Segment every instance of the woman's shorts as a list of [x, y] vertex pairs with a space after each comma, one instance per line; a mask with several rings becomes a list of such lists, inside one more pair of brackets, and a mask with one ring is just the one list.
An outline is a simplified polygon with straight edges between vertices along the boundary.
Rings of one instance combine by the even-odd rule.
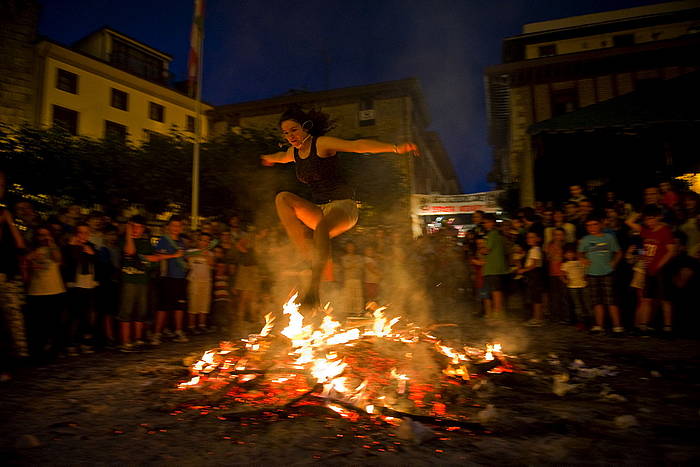
[[359, 215], [356, 201], [351, 199], [346, 199], [342, 200], [336, 200], [323, 204], [316, 204], [321, 209], [324, 216], [328, 215], [332, 211], [335, 213], [341, 213], [351, 227], [357, 223]]

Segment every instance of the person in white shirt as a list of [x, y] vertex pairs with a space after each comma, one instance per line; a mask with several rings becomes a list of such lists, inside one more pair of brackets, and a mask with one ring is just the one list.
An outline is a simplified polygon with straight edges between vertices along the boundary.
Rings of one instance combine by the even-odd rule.
[[531, 231], [526, 234], [526, 241], [529, 248], [526, 254], [524, 266], [516, 272], [525, 276], [527, 288], [527, 298], [532, 307], [532, 318], [526, 323], [530, 326], [542, 326], [544, 317], [542, 299], [544, 286], [543, 269], [543, 254], [540, 246], [541, 238], [535, 231]]
[[212, 290], [212, 270], [214, 262], [214, 254], [207, 249], [213, 237], [208, 233], [200, 232], [197, 242], [197, 250], [187, 256], [187, 261], [189, 268], [187, 277], [188, 281], [188, 325], [190, 332], [197, 334], [207, 331], [206, 325], [207, 317], [210, 310]]
[[62, 256], [49, 229], [43, 226], [36, 229], [34, 236], [34, 249], [27, 255], [28, 269], [27, 307], [25, 313], [25, 317], [29, 340], [30, 355], [35, 358], [42, 359], [50, 356], [61, 350], [62, 341], [61, 318], [65, 308], [65, 287], [60, 271]]
[[587, 301], [586, 290], [587, 283], [585, 278], [586, 268], [585, 264], [578, 257], [576, 243], [567, 243], [564, 247], [564, 260], [560, 267], [563, 274], [562, 277], [567, 286], [567, 291], [571, 308], [570, 313], [573, 317], [579, 330], [584, 330], [587, 322], [590, 317], [590, 313]]

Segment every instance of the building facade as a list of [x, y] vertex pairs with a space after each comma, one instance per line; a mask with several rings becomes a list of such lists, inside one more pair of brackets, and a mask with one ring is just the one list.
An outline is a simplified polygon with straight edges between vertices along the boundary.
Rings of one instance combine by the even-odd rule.
[[410, 218], [410, 194], [459, 194], [459, 185], [452, 164], [438, 135], [426, 129], [430, 121], [418, 80], [408, 79], [361, 86], [315, 92], [297, 92], [279, 97], [216, 107], [211, 113], [212, 136], [221, 135], [238, 127], [278, 132], [278, 118], [290, 105], [297, 104], [305, 108], [315, 108], [327, 113], [335, 120], [336, 126], [329, 134], [344, 139], [370, 138], [390, 142], [414, 141], [420, 149], [420, 157], [388, 155], [375, 156], [390, 162], [390, 170], [374, 167], [370, 157], [362, 163], [365, 168], [355, 181], [361, 202], [373, 204], [381, 188], [383, 179], [393, 186], [387, 187], [398, 192], [393, 202], [390, 215], [407, 222]]
[[19, 0], [8, 0], [1, 3], [0, 10], [0, 122], [15, 126], [34, 122], [35, 93], [34, 76], [34, 46], [36, 38], [39, 13], [39, 8], [36, 2]]
[[[73, 134], [95, 138], [113, 138], [123, 141], [142, 142], [156, 135], [177, 131], [186, 136], [194, 136], [197, 109], [195, 100], [171, 85], [169, 70], [170, 56], [108, 28], [103, 28], [68, 47], [44, 39], [36, 45], [36, 94], [35, 121], [38, 126], [45, 127], [60, 125]], [[202, 118], [202, 135], [206, 138], [208, 131], [207, 118]], [[201, 113], [211, 110], [212, 106], [202, 102]]]
[[[44, 128], [59, 125], [72, 134], [94, 138], [113, 138], [124, 142], [141, 143], [156, 135], [178, 132], [187, 137], [194, 137], [197, 112], [203, 115], [213, 107], [206, 103], [197, 104], [180, 86], [176, 86], [169, 71], [172, 57], [132, 38], [106, 27], [92, 33], [69, 46], [46, 39], [36, 40], [40, 7], [36, 1], [11, 0], [3, 3], [0, 21], [0, 122], [11, 126], [28, 125]], [[201, 117], [201, 135], [206, 139], [209, 127], [205, 117]]]
[[660, 82], [693, 72], [700, 68], [700, 7], [697, 1], [690, 0], [591, 14], [524, 25], [523, 34], [503, 40], [503, 63], [487, 68], [485, 78], [491, 146], [493, 150], [494, 172], [502, 186], [518, 186], [521, 205], [534, 205], [537, 184], [546, 180], [537, 180], [536, 171], [537, 147], [528, 129], [535, 124], [631, 93], [649, 88]]

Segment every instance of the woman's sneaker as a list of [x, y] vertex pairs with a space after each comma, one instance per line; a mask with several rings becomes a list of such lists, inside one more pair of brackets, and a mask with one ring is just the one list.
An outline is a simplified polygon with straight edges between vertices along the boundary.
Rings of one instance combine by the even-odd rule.
[[623, 336], [625, 331], [626, 330], [622, 327], [614, 327], [613, 326], [612, 331], [613, 336], [618, 337]]
[[161, 344], [161, 334], [157, 333], [156, 333], [154, 334], [153, 334], [150, 341], [150, 345], [155, 346], [157, 346]]
[[595, 335], [599, 335], [603, 333], [604, 331], [602, 327], [600, 326], [594, 326], [590, 328], [589, 333]]

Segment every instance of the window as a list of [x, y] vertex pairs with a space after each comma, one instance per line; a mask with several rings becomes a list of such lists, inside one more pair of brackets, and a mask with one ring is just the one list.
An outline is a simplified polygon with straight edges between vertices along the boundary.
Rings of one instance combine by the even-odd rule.
[[105, 121], [105, 139], [123, 144], [127, 143], [126, 142], [127, 134], [127, 127], [118, 123], [110, 121]]
[[539, 57], [545, 57], [552, 56], [556, 55], [557, 51], [556, 50], [556, 44], [550, 44], [546, 45], [540, 46], [538, 48]]
[[144, 129], [144, 132], [145, 140], [149, 142], [150, 143], [155, 143], [159, 141], [160, 140], [164, 139], [164, 135], [160, 133], [148, 129]]
[[59, 68], [57, 71], [57, 75], [56, 88], [73, 94], [78, 94], [78, 75], [65, 70]]
[[372, 99], [363, 99], [360, 103], [360, 109], [358, 114], [359, 126], [370, 126], [375, 125], [375, 116], [374, 103]]
[[164, 61], [157, 57], [128, 43], [112, 37], [112, 49], [109, 58], [110, 63], [114, 66], [148, 80], [165, 84], [168, 78]]
[[53, 105], [53, 119], [52, 117], [53, 126], [61, 128], [74, 136], [78, 134], [78, 112], [57, 105]]
[[578, 109], [578, 93], [577, 88], [566, 88], [568, 89], [557, 90], [553, 91], [551, 96], [552, 108], [552, 116], [555, 116], [574, 111], [574, 110]]
[[126, 111], [128, 110], [128, 94], [125, 92], [117, 89], [111, 88], [111, 105], [112, 107]]
[[164, 122], [164, 112], [165, 110], [163, 106], [152, 102], [150, 102], [149, 109], [149, 118], [156, 121], [160, 122]]
[[635, 44], [635, 39], [633, 34], [624, 34], [618, 35], [613, 36], [613, 47], [624, 47], [631, 46]]
[[191, 116], [188, 115], [186, 119], [186, 128], [188, 132], [195, 132], [195, 117]]

